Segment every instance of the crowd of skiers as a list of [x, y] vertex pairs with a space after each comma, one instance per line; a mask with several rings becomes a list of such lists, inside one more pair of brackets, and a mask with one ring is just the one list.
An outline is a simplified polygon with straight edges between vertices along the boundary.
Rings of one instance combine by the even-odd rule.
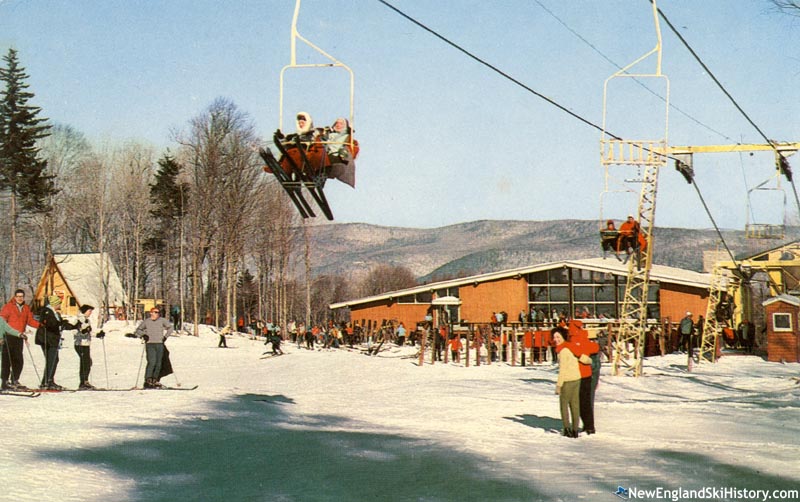
[[[356, 322], [339, 322], [330, 321], [320, 324], [314, 324], [309, 327], [302, 321], [298, 322], [291, 320], [284, 331], [280, 324], [274, 322], [270, 319], [266, 321], [256, 319], [246, 325], [242, 317], [238, 319], [238, 331], [253, 336], [263, 337], [266, 345], [273, 344], [273, 352], [281, 352], [280, 347], [281, 340], [297, 344], [297, 346], [312, 349], [316, 347], [325, 348], [338, 348], [346, 346], [351, 348], [356, 344], [363, 342], [366, 338], [364, 329]], [[231, 325], [227, 325], [218, 332], [220, 336], [218, 347], [226, 347], [225, 337], [232, 333]]]
[[[73, 331], [73, 345], [79, 360], [79, 390], [92, 390], [96, 388], [89, 382], [92, 365], [91, 348], [92, 337], [102, 340], [105, 336], [103, 329], [94, 332], [91, 319], [94, 307], [87, 304], [81, 305], [75, 318], [67, 318], [61, 314], [62, 300], [58, 295], [50, 295], [36, 318], [25, 300], [25, 291], [18, 289], [11, 300], [0, 309], [0, 349], [2, 353], [0, 378], [3, 391], [26, 391], [31, 390], [19, 382], [24, 365], [23, 350], [29, 339], [25, 333], [28, 326], [35, 329], [34, 343], [42, 349], [45, 362], [41, 377], [39, 390], [64, 390], [55, 380], [63, 339], [64, 331]], [[154, 307], [150, 312], [150, 318], [143, 321], [137, 327], [135, 335], [144, 341], [147, 360], [144, 389], [162, 387], [158, 380], [166, 374], [164, 365], [170, 366], [164, 342], [171, 332], [173, 325], [168, 320], [160, 318], [160, 311]]]

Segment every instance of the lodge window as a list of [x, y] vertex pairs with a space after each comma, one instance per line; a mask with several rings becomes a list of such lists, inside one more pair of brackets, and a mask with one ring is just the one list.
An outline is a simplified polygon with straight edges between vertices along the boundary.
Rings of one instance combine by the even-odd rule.
[[569, 284], [569, 269], [563, 268], [549, 270], [548, 273], [549, 284]]
[[440, 289], [436, 291], [437, 297], [439, 298], [447, 296], [451, 296], [459, 298], [459, 287], [452, 287], [450, 288], [446, 288]]
[[565, 303], [569, 301], [569, 288], [565, 286], [553, 286], [549, 288], [549, 300], [552, 302], [563, 302]]
[[[592, 318], [602, 314], [613, 318], [617, 317], [624, 299], [626, 284], [626, 276], [574, 268], [558, 268], [550, 270], [530, 273], [527, 277], [529, 285], [528, 292], [529, 309], [543, 310], [549, 313], [554, 309], [558, 311], [565, 310], [571, 315], [578, 311], [588, 310]], [[647, 297], [647, 318], [660, 318], [659, 292], [660, 286], [658, 282], [653, 281], [649, 285]], [[640, 291], [633, 290], [633, 296], [638, 298]]]
[[422, 293], [417, 293], [416, 298], [417, 303], [431, 303], [432, 299], [432, 292], [420, 292]]

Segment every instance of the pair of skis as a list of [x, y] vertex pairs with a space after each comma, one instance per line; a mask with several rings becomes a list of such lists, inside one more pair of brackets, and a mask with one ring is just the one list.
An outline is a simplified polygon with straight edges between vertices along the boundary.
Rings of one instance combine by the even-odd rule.
[[0, 391], [0, 395], [6, 396], [25, 397], [31, 398], [38, 397], [42, 394], [37, 391], [26, 391], [4, 390]]
[[27, 391], [4, 390], [0, 391], [0, 396], [26, 397], [30, 398], [34, 398], [46, 393], [63, 393], [86, 392], [126, 392], [138, 390], [168, 390], [189, 391], [197, 389], [197, 385], [190, 387], [176, 387], [166, 386], [158, 388], [148, 389], [144, 389], [140, 387], [124, 388], [105, 388], [83, 389], [35, 389]]
[[265, 162], [272, 173], [284, 189], [304, 219], [310, 217], [316, 217], [315, 213], [308, 201], [303, 197], [302, 188], [306, 188], [328, 220], [334, 220], [333, 215], [323, 189], [327, 177], [324, 172], [314, 175], [312, 167], [298, 138], [295, 138], [295, 146], [300, 154], [302, 161], [302, 166], [297, 166], [293, 159], [287, 154], [286, 148], [277, 134], [273, 138], [274, 144], [279, 150], [281, 154], [290, 164], [292, 171], [288, 173], [281, 167], [280, 163], [274, 156], [270, 150], [260, 149], [259, 154]]
[[157, 390], [155, 391], [162, 390], [166, 390], [187, 391], [191, 391], [197, 389], [199, 385], [195, 385], [191, 387], [178, 387], [166, 386], [147, 388], [147, 389], [136, 387], [129, 390]]

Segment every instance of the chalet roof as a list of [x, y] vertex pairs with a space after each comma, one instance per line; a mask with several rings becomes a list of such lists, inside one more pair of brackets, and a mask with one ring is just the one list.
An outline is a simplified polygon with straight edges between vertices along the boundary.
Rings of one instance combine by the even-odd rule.
[[[590, 258], [588, 259], [558, 261], [482, 274], [456, 279], [430, 283], [414, 287], [362, 298], [336, 303], [329, 305], [330, 310], [379, 301], [401, 296], [425, 292], [433, 290], [491, 281], [565, 267], [619, 275], [627, 275], [628, 266], [614, 259]], [[653, 265], [650, 274], [651, 281], [663, 282], [707, 289], [709, 288], [711, 275], [663, 265]]]
[[54, 263], [70, 290], [73, 296], [79, 305], [90, 304], [97, 308], [105, 303], [105, 292], [108, 291], [108, 304], [120, 306], [127, 302], [127, 296], [114, 267], [107, 253], [88, 253], [76, 253], [74, 254], [56, 254], [52, 257]]

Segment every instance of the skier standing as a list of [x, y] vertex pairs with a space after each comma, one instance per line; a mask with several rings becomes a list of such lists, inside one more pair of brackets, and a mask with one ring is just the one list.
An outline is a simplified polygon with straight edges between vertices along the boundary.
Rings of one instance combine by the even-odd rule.
[[150, 318], [141, 322], [134, 333], [145, 341], [147, 362], [144, 389], [161, 388], [162, 386], [158, 381], [161, 370], [162, 361], [164, 354], [164, 342], [172, 330], [173, 326], [169, 321], [160, 317], [160, 312], [158, 308], [154, 307], [150, 310]]
[[[92, 365], [92, 361], [90, 351], [90, 347], [92, 335], [92, 328], [90, 320], [94, 307], [90, 305], [82, 305], [74, 327], [77, 331], [74, 338], [75, 349], [79, 357], [79, 390], [91, 390], [95, 388], [89, 381], [89, 376]], [[101, 339], [106, 335], [101, 329], [96, 336]]]
[[42, 347], [43, 352], [45, 359], [45, 365], [44, 372], [41, 384], [41, 389], [56, 390], [63, 390], [63, 387], [59, 385], [54, 381], [54, 377], [59, 361], [59, 352], [62, 338], [61, 336], [63, 328], [70, 328], [70, 324], [63, 321], [60, 313], [62, 301], [58, 295], [53, 295], [48, 298], [48, 305], [43, 308], [41, 312], [41, 319], [40, 328], [42, 336], [40, 337], [38, 331], [35, 342]]
[[555, 393], [559, 396], [561, 417], [563, 426], [562, 435], [572, 438], [578, 438], [578, 431], [580, 407], [579, 397], [581, 376], [578, 359], [566, 342], [569, 336], [566, 328], [557, 327], [550, 330], [556, 346], [555, 350], [558, 355], [559, 369]]
[[[13, 328], [0, 316], [0, 348], [5, 354], [8, 350], [10, 338], [6, 335], [9, 335], [20, 339], [21, 343], [27, 338], [25, 334], [18, 331]], [[22, 386], [9, 384], [4, 379], [2, 389], [5, 390], [28, 390]]]
[[[24, 337], [18, 337], [7, 339], [2, 351], [2, 369], [0, 376], [3, 389], [24, 390], [20, 384], [19, 380], [24, 363], [23, 353]], [[7, 303], [0, 311], [0, 316], [11, 328], [23, 334], [27, 325], [37, 329], [40, 325], [34, 318], [30, 308], [25, 302], [25, 292], [21, 289], [17, 289], [12, 300]]]
[[679, 325], [680, 341], [680, 346], [682, 350], [686, 350], [688, 352], [693, 349], [691, 337], [694, 325], [693, 326], [692, 313], [687, 310], [685, 317], [681, 321]]

